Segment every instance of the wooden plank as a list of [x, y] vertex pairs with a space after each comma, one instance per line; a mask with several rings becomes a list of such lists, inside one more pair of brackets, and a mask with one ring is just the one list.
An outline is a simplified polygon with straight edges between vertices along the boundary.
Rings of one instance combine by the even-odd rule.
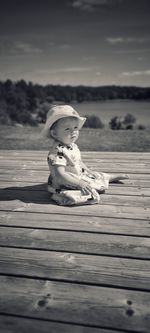
[[147, 333], [149, 332], [150, 322], [149, 310], [150, 306], [150, 294], [142, 291], [135, 291], [101, 287], [51, 281], [9, 277], [5, 276], [0, 276], [0, 292], [1, 296], [0, 305], [0, 312], [7, 314], [20, 315], [28, 316], [28, 317], [66, 322], [83, 325], [91, 325], [104, 328], [124, 329], [132, 332]]
[[[102, 166], [94, 164], [92, 165], [91, 165], [87, 163], [86, 164], [91, 170], [96, 171], [100, 173], [102, 172], [109, 173], [115, 173], [113, 174], [119, 173], [123, 173], [127, 174], [132, 177], [132, 174], [142, 175], [140, 174], [149, 175], [150, 178], [150, 168], [149, 166], [141, 168], [139, 167], [138, 169], [138, 164], [135, 168], [132, 164], [132, 167], [127, 166], [121, 167], [113, 165], [113, 166], [102, 165]], [[44, 166], [37, 165], [35, 166], [28, 164], [29, 165], [25, 165], [19, 166], [19, 164], [16, 166], [11, 165], [11, 163], [9, 163], [9, 168], [8, 165], [4, 166], [1, 166], [1, 174], [3, 170], [4, 172], [4, 174], [8, 174], [12, 173], [8, 170], [12, 170], [14, 167], [16, 172], [17, 170], [20, 172], [24, 170], [28, 170], [44, 172], [48, 172], [48, 167], [46, 163]]]
[[59, 206], [51, 202], [48, 197], [42, 196], [40, 203], [35, 199], [31, 199], [29, 194], [28, 198], [22, 196], [17, 199], [12, 198], [12, 200], [8, 201], [0, 201], [0, 210], [5, 211], [5, 210], [10, 211], [34, 212], [37, 213], [54, 213], [70, 215], [82, 216], [86, 216], [90, 221], [91, 216], [104, 217], [130, 218], [137, 219], [146, 220], [150, 220], [150, 207], [135, 207], [131, 206], [113, 205], [91, 205], [68, 207], [63, 206]]
[[136, 208], [136, 206], [146, 207], [150, 207], [150, 197], [142, 195], [143, 196], [129, 195], [111, 194], [107, 194], [107, 192], [102, 198], [101, 202], [106, 204], [110, 204], [117, 205], [117, 199], [118, 201], [118, 205], [131, 206], [132, 204], [135, 210]]
[[[116, 173], [124, 173], [135, 174], [135, 173], [139, 174], [143, 173], [144, 174], [150, 174], [150, 164], [148, 163], [137, 163], [139, 162], [134, 163], [131, 161], [125, 164], [126, 163], [107, 162], [97, 161], [95, 160], [88, 162], [85, 159], [85, 163], [91, 170], [95, 170], [99, 172]], [[5, 172], [5, 169], [12, 170], [16, 169], [17, 170], [32, 170], [47, 171], [48, 169], [47, 161], [45, 159], [41, 161], [33, 161], [27, 160], [29, 161], [21, 160], [21, 162], [18, 158], [18, 160], [9, 160], [11, 161], [4, 160], [0, 160], [1, 169]]]
[[[49, 172], [48, 168], [45, 169], [47, 170], [34, 170], [30, 169], [28, 170], [20, 169], [16, 170], [12, 169], [1, 169], [0, 174], [1, 175], [10, 176], [8, 175], [15, 176], [25, 176], [25, 175], [29, 177], [32, 175], [33, 177], [37, 176], [38, 177], [44, 176], [48, 176]], [[141, 173], [134, 172], [134, 173], [131, 172], [129, 176], [130, 177], [129, 180], [124, 180], [124, 183], [128, 183], [130, 180], [139, 179], [145, 179], [150, 180], [150, 174], [149, 172], [147, 173], [144, 171]], [[122, 170], [119, 169], [117, 172], [116, 169], [113, 173], [111, 169], [109, 169], [109, 172], [111, 172], [115, 175], [119, 170], [119, 173], [122, 173]], [[98, 171], [101, 171], [96, 168], [94, 168], [92, 168]], [[102, 172], [106, 172], [107, 171], [103, 169]], [[36, 180], [40, 179], [41, 180], [40, 178], [36, 178], [38, 179]]]
[[15, 172], [11, 174], [10, 172], [10, 174], [4, 173], [1, 172], [0, 176], [0, 180], [11, 181], [28, 182], [37, 182], [39, 181], [43, 183], [47, 182], [47, 181], [49, 174], [47, 171], [47, 175], [45, 172], [43, 175], [41, 171], [41, 175], [40, 173], [39, 178], [36, 174], [35, 176], [33, 171], [31, 171], [30, 174], [22, 173], [23, 174], [18, 173], [18, 174]]
[[[85, 162], [92, 165], [96, 164], [97, 165], [101, 165], [106, 164], [104, 165], [110, 166], [111, 164], [114, 165], [114, 164], [122, 167], [125, 166], [129, 165], [129, 162], [132, 162], [132, 165], [138, 165], [142, 167], [147, 166], [150, 164], [150, 159], [148, 160], [143, 158], [141, 159], [135, 159], [131, 157], [132, 158], [128, 159], [127, 160], [125, 156], [121, 158], [115, 158], [115, 152], [112, 157], [108, 158], [100, 157], [97, 156], [96, 152], [95, 155], [89, 156], [85, 156], [83, 153], [83, 158]], [[28, 166], [28, 164], [32, 166], [42, 166], [40, 167], [47, 165], [47, 159], [48, 151], [43, 157], [39, 154], [35, 156], [35, 160], [30, 158], [32, 157], [30, 155], [28, 156], [24, 154], [22, 155], [20, 154], [16, 157], [10, 156], [12, 155], [2, 156], [0, 154], [0, 165], [3, 166], [10, 164], [15, 166], [17, 163], [17, 161], [20, 166]], [[36, 158], [39, 156], [39, 159]]]
[[[47, 171], [39, 170], [18, 170], [8, 169], [4, 169], [0, 171], [0, 179], [3, 180], [24, 180], [29, 181], [31, 178], [33, 182], [34, 181], [38, 182], [38, 181], [42, 182], [46, 182], [49, 174], [49, 170], [47, 168]], [[136, 173], [135, 173], [129, 175], [129, 179], [123, 181], [124, 184], [130, 184], [131, 181], [138, 180], [145, 180], [149, 182], [150, 182], [150, 174], [142, 173], [140, 174]], [[116, 172], [113, 172], [114, 176]], [[103, 171], [105, 171], [104, 169]]]
[[21, 212], [10, 212], [0, 211], [0, 226], [13, 227], [23, 227], [45, 229], [52, 230], [60, 230], [84, 231], [96, 233], [117, 234], [136, 236], [141, 236], [150, 237], [150, 224], [148, 220], [129, 219], [121, 218], [103, 217], [99, 217], [91, 216], [89, 220], [86, 215], [81, 217], [80, 219], [78, 215], [56, 214], [31, 213]]
[[21, 151], [17, 151], [19, 152], [15, 154], [11, 154], [11, 151], [9, 150], [8, 149], [7, 156], [1, 152], [1, 149], [0, 152], [0, 160], [4, 160], [8, 161], [8, 164], [10, 160], [16, 160], [20, 161], [18, 160], [29, 161], [27, 160], [34, 161], [39, 161], [44, 160], [46, 161], [47, 159], [48, 151], [45, 151], [45, 153], [43, 155], [38, 153], [34, 154], [30, 154], [30, 150], [28, 153], [23, 152], [23, 153], [22, 155]]
[[[104, 152], [96, 151], [82, 151], [82, 156], [85, 158], [90, 158], [88, 159], [95, 158], [101, 158], [110, 159], [114, 158], [116, 159], [121, 158], [127, 160], [127, 159], [132, 160], [149, 160], [150, 158], [150, 153], [148, 152], [115, 152], [107, 151], [109, 152], [102, 151]], [[39, 158], [47, 156], [48, 151], [46, 150], [41, 150], [43, 151], [37, 150], [1, 150], [1, 154], [0, 154], [2, 158], [4, 157], [8, 158], [12, 156], [12, 157], [17, 158], [21, 156], [28, 157], [28, 155], [31, 159], [34, 158]]]
[[[143, 159], [145, 157], [150, 157], [150, 153], [148, 152], [122, 152], [106, 151], [83, 151], [83, 153], [84, 155], [89, 157], [89, 159], [91, 155], [95, 155], [96, 153], [96, 155], [102, 157], [100, 156], [105, 156], [107, 158], [113, 157], [115, 155], [117, 157], [123, 156], [121, 157], [126, 158], [126, 156], [130, 158], [141, 158]], [[40, 152], [43, 153], [43, 151]], [[7, 149], [6, 152], [7, 154]]]
[[115, 235], [103, 234], [87, 233], [71, 231], [47, 230], [37, 229], [17, 228], [5, 227], [1, 227], [0, 240], [0, 245], [5, 247], [10, 246], [25, 248], [50, 250], [57, 251], [66, 251], [76, 253], [81, 253], [112, 256], [143, 259], [150, 259], [150, 242], [149, 238], [128, 236]]
[[[23, 183], [26, 182], [32, 183], [31, 184], [36, 182], [37, 183], [46, 183], [49, 175], [49, 173], [44, 173], [43, 175], [42, 171], [40, 174], [36, 175], [31, 171], [30, 174], [23, 173], [21, 174], [17, 173], [9, 174], [0, 174], [0, 181], [7, 181], [7, 182], [11, 181]], [[150, 179], [146, 177], [146, 175], [141, 174], [141, 180], [140, 177], [138, 178], [139, 175], [135, 175], [137, 174], [133, 175], [132, 174], [132, 179], [130, 174], [130, 179], [125, 181], [122, 185], [124, 187], [133, 187], [137, 186], [150, 188]], [[113, 185], [111, 184], [110, 186], [114, 186], [114, 183]], [[116, 184], [116, 186], [118, 185], [120, 184]], [[134, 178], [135, 177], [137, 178]]]
[[114, 195], [109, 194], [108, 195], [107, 192], [105, 194], [101, 195], [100, 205], [107, 204], [116, 205], [133, 206], [135, 210], [136, 208], [136, 206], [141, 207], [150, 207], [150, 197], [140, 196], [121, 195], [113, 194]]
[[[121, 184], [110, 184], [108, 189], [106, 192], [106, 194], [112, 194], [127, 195], [146, 196], [150, 196], [150, 188], [146, 187], [136, 186], [131, 186], [133, 187], [124, 184], [120, 185]], [[35, 182], [31, 184], [30, 182], [23, 182], [16, 181], [16, 182], [12, 180], [13, 181], [0, 180], [0, 189], [6, 189], [13, 190], [15, 186], [18, 190], [30, 191], [31, 189], [35, 191], [46, 191], [47, 193], [47, 183], [43, 183]]]
[[112, 330], [85, 326], [70, 324], [66, 323], [66, 324], [58, 322], [55, 322], [47, 320], [40, 320], [37, 318], [32, 319], [21, 317], [16, 317], [9, 315], [4, 315], [0, 314], [0, 331], [3, 333], [56, 333], [107, 333], [122, 333], [125, 331], [119, 330]]
[[15, 275], [49, 279], [56, 280], [100, 285], [104, 286], [113, 287], [129, 288], [141, 290], [150, 290], [150, 261], [129, 259], [100, 256], [77, 254], [64, 252], [42, 251], [25, 249], [1, 248], [0, 250], [1, 254], [0, 259], [0, 274], [11, 275]]
[[[30, 191], [30, 189], [33, 189], [35, 191], [47, 191], [47, 183], [37, 182], [32, 182], [32, 185], [30, 181], [24, 181], [26, 182], [21, 181], [5, 180], [0, 180], [0, 189], [6, 189], [13, 190], [14, 187], [17, 187], [18, 190]], [[143, 194], [146, 193], [147, 195], [149, 189], [147, 188], [143, 188], [143, 191], [146, 190], [146, 192], [142, 192]], [[136, 189], [135, 190], [136, 192]]]
[[96, 163], [95, 163], [91, 166], [90, 164], [86, 163], [88, 167], [94, 171], [100, 172], [111, 173], [122, 173], [129, 174], [129, 178], [131, 173], [131, 176], [134, 172], [135, 173], [139, 175], [143, 174], [148, 175], [149, 175], [150, 178], [150, 167], [146, 167], [140, 168], [136, 167], [124, 166], [124, 167], [112, 165], [107, 166], [105, 165], [96, 165]]
[[[150, 189], [149, 184], [150, 186], [150, 181], [145, 183], [145, 186], [142, 186], [141, 181], [135, 180], [131, 182], [131, 180], [129, 184], [129, 181], [125, 183], [125, 182], [121, 184], [122, 183], [113, 183], [109, 184], [109, 189], [108, 187], [107, 193], [112, 193], [132, 195], [144, 195], [149, 196], [150, 194]], [[0, 179], [0, 189], [2, 189], [10, 187], [18, 187], [18, 189], [22, 188], [22, 190], [28, 190], [27, 186], [34, 186], [33, 190], [42, 190], [47, 191], [47, 182], [43, 183], [43, 182], [38, 180], [38, 181], [27, 180], [23, 181], [23, 179], [20, 179], [20, 181], [11, 179], [10, 180], [6, 179]], [[135, 183], [133, 184], [132, 182], [133, 182]], [[137, 185], [135, 184], [136, 182], [137, 184]]]
[[132, 186], [127, 187], [129, 186], [124, 187], [124, 183], [122, 186], [119, 186], [117, 183], [115, 186], [111, 186], [113, 185], [111, 184], [108, 189], [106, 193], [109, 194], [129, 195], [144, 196], [142, 197], [146, 196], [150, 196], [150, 188], [148, 188], [140, 186], [130, 187]]
[[[107, 204], [116, 205], [132, 206], [135, 208], [136, 206], [141, 207], [150, 207], [150, 197], [146, 196], [141, 196], [115, 195], [107, 194], [107, 192], [101, 195], [101, 199], [99, 205]], [[48, 200], [48, 194], [47, 192], [35, 191], [31, 189], [28, 190], [30, 191], [22, 191], [22, 190], [15, 187], [12, 189], [7, 188], [9, 189], [0, 190], [0, 200], [4, 201], [11, 200], [19, 199], [25, 201], [29, 201], [29, 197], [31, 202], [41, 203], [41, 200]]]
[[[150, 163], [122, 163], [118, 163], [114, 161], [110, 162], [99, 161], [95, 160], [89, 162], [85, 161], [85, 162], [91, 170], [98, 170], [102, 172], [105, 171], [109, 173], [112, 172], [120, 172], [120, 171], [124, 173], [146, 173], [150, 174]], [[39, 161], [28, 161], [18, 160], [14, 159], [16, 160], [9, 160], [11, 161], [3, 160], [2, 160], [0, 164], [2, 169], [13, 169], [11, 168], [18, 170], [41, 170], [46, 171], [48, 170], [48, 166], [46, 161], [45, 160]]]

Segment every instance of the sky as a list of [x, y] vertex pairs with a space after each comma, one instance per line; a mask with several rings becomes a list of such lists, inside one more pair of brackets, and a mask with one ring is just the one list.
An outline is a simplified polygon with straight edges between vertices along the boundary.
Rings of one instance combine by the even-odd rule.
[[104, 85], [131, 85], [145, 87], [150, 85], [150, 0], [25, 0], [0, 0], [0, 80], [4, 82], [7, 78], [16, 81], [22, 79], [44, 85], [48, 84], [101, 86]]

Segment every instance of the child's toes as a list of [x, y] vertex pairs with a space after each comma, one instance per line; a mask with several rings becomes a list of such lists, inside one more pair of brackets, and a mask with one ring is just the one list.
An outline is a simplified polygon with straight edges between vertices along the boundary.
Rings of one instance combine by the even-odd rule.
[[126, 174], [118, 174], [116, 175], [110, 175], [110, 179], [109, 182], [118, 182], [125, 179], [129, 179], [129, 176]]
[[126, 174], [118, 174], [118, 176], [117, 174], [115, 178], [114, 176], [114, 180], [118, 181], [121, 180], [127, 179], [130, 177]]
[[129, 178], [128, 174], [123, 174], [122, 177], [122, 179], [129, 179]]

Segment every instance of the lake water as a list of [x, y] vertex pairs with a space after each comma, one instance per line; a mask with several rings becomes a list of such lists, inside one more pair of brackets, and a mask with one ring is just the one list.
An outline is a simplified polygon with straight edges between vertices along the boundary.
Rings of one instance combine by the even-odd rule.
[[74, 104], [74, 106], [79, 113], [79, 114], [83, 116], [88, 115], [94, 115], [99, 116], [101, 120], [104, 124], [108, 124], [111, 119], [116, 116], [120, 116], [123, 117], [127, 114], [129, 113], [135, 116], [136, 118], [136, 123], [150, 126], [150, 100], [149, 102], [145, 101], [141, 101], [119, 100], [113, 100], [115, 101], [94, 102], [90, 102], [80, 103]]

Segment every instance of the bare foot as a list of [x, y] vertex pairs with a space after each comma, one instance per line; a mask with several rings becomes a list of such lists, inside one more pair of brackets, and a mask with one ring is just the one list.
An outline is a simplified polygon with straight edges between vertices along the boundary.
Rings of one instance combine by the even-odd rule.
[[109, 183], [113, 182], [117, 182], [122, 180], [129, 179], [129, 176], [126, 174], [109, 174], [110, 178], [109, 179]]

